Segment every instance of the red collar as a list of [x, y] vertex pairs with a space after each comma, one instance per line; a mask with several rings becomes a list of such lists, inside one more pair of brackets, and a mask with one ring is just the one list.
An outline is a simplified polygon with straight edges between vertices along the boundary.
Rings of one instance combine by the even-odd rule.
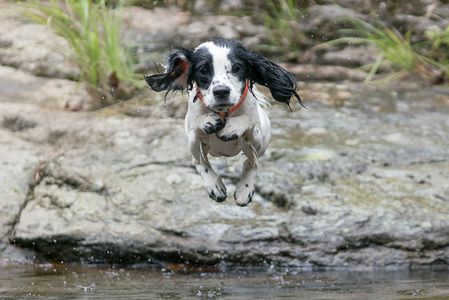
[[[245, 100], [248, 92], [249, 86], [249, 82], [250, 81], [246, 80], [245, 85], [243, 92], [240, 97], [239, 101], [234, 105], [227, 110], [229, 111], [223, 112], [215, 112], [223, 119], [229, 115], [237, 110], [238, 110]], [[202, 92], [197, 86], [196, 91], [195, 100], [200, 99], [204, 107], [205, 106], [206, 107], [205, 103], [204, 102], [204, 98]]]

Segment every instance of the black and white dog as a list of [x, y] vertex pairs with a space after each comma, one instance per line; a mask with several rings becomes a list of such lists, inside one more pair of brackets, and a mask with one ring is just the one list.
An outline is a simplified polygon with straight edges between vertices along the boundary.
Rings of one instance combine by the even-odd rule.
[[154, 91], [163, 91], [188, 90], [189, 98], [187, 114], [185, 120], [185, 127], [189, 148], [196, 168], [203, 180], [210, 198], [220, 202], [225, 200], [227, 196], [226, 188], [221, 179], [211, 167], [207, 155], [231, 157], [243, 152], [247, 158], [244, 163], [242, 176], [237, 185], [234, 195], [236, 203], [241, 206], [246, 206], [252, 199], [254, 192], [254, 180], [258, 166], [258, 158], [264, 154], [271, 137], [271, 126], [269, 118], [263, 108], [267, 103], [265, 99], [255, 88], [255, 83], [268, 87], [274, 99], [288, 105], [293, 95], [303, 105], [296, 91], [297, 85], [295, 77], [281, 67], [257, 53], [247, 50], [237, 41], [219, 38], [199, 45], [194, 51], [183, 48], [175, 49], [168, 57], [165, 73], [145, 76], [145, 80]]

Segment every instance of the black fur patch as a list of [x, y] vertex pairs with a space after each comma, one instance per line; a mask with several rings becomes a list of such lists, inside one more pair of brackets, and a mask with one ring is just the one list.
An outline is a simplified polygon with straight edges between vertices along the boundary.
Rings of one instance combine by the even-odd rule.
[[211, 83], [214, 75], [213, 62], [213, 57], [206, 48], [199, 48], [194, 54], [192, 58], [192, 65], [191, 72], [189, 78], [189, 82], [195, 81], [201, 89], [207, 89]]
[[208, 121], [202, 129], [206, 134], [210, 134], [215, 133], [223, 129], [226, 123], [225, 120], [221, 119], [222, 118], [217, 118], [214, 123]]
[[217, 195], [215, 195], [215, 192], [213, 190], [209, 192], [209, 197], [217, 202], [221, 202], [225, 201], [227, 196], [226, 193], [226, 188], [222, 189], [217, 186], [215, 187], [220, 190], [223, 194], [221, 197]]
[[213, 40], [213, 43], [218, 46], [224, 48], [228, 48], [233, 49], [238, 47], [242, 47], [241, 43], [235, 40], [222, 38], [223, 37], [218, 37]]
[[240, 137], [236, 134], [228, 135], [218, 135], [217, 133], [217, 137], [221, 140], [225, 142], [235, 140], [239, 138]]
[[290, 100], [293, 96], [298, 100], [299, 104], [304, 107], [301, 99], [296, 92], [297, 88], [297, 81], [293, 74], [290, 73], [278, 65], [257, 53], [248, 51], [247, 54], [247, 60], [250, 68], [248, 77], [253, 82], [260, 84], [269, 88], [274, 99], [290, 106]]
[[152, 89], [158, 92], [163, 91], [167, 91], [184, 90], [190, 84], [188, 79], [190, 73], [192, 56], [193, 52], [187, 49], [183, 48], [179, 48], [175, 50], [168, 56], [166, 64], [166, 71], [167, 72], [144, 77], [145, 81], [149, 84]]

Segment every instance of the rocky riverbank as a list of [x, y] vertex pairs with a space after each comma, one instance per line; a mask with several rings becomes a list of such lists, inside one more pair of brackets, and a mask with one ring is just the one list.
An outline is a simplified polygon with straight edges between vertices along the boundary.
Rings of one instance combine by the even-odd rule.
[[[73, 261], [130, 263], [154, 261], [185, 261], [211, 264], [221, 262], [248, 264], [272, 263], [299, 266], [360, 267], [447, 264], [449, 259], [449, 121], [449, 89], [406, 86], [390, 90], [356, 84], [303, 84], [300, 89], [309, 109], [291, 113], [284, 107], [276, 105], [270, 109], [274, 133], [271, 145], [261, 164], [255, 198], [248, 208], [240, 208], [230, 199], [223, 203], [215, 203], [207, 197], [199, 177], [191, 166], [185, 143], [182, 119], [160, 115], [147, 118], [130, 117], [133, 111], [150, 111], [152, 106], [132, 102], [94, 112], [68, 112], [44, 107], [32, 97], [2, 97], [0, 114], [1, 190], [2, 248], [9, 244], [32, 250], [37, 259]], [[240, 172], [241, 158], [215, 161], [215, 166], [232, 188]], [[183, 99], [177, 98], [173, 101], [183, 106]], [[39, 95], [38, 91], [31, 90], [29, 95]]]
[[[72, 81], [78, 71], [44, 43], [56, 37], [43, 26], [32, 25], [22, 20], [6, 1], [0, 1], [0, 111], [0, 264], [37, 261], [71, 261], [119, 263], [187, 262], [193, 264], [257, 265], [272, 264], [300, 267], [398, 267], [440, 265], [447, 266], [449, 262], [449, 109], [449, 87], [423, 87], [416, 83], [404, 82], [388, 88], [351, 82], [336, 83], [300, 82], [300, 93], [307, 107], [290, 113], [286, 107], [275, 104], [270, 110], [273, 127], [272, 142], [261, 163], [253, 202], [246, 208], [237, 207], [230, 196], [225, 203], [216, 203], [208, 198], [200, 178], [191, 166], [182, 123], [186, 108], [184, 96], [168, 97], [165, 108], [162, 96], [147, 92], [126, 102], [95, 111], [85, 111], [96, 107], [96, 102], [79, 83]], [[240, 173], [242, 157], [215, 160], [214, 165], [232, 191]], [[154, 12], [133, 8], [135, 18], [128, 39], [154, 40], [154, 50], [161, 46], [144, 24], [145, 16]], [[184, 31], [195, 27], [189, 14], [174, 10]], [[258, 36], [260, 27], [241, 26], [236, 37]], [[319, 68], [309, 66], [287, 66], [310, 78]], [[341, 74], [348, 70], [322, 66], [326, 71]], [[353, 78], [363, 79], [364, 75], [351, 70]], [[55, 39], [61, 48], [65, 41]], [[142, 61], [143, 70], [148, 62]]]

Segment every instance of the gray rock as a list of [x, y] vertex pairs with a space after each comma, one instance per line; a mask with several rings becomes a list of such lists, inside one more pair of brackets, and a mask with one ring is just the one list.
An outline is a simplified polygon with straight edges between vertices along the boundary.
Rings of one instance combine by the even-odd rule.
[[0, 198], [0, 242], [4, 239], [12, 228], [21, 209], [25, 205], [26, 199], [28, 195], [29, 187], [32, 183], [35, 170], [37, 163], [36, 151], [31, 143], [25, 141], [15, 137], [13, 132], [4, 129], [0, 131], [0, 149], [1, 153], [0, 174], [0, 195], [2, 195]]
[[315, 38], [331, 38], [339, 36], [338, 30], [349, 27], [349, 20], [354, 18], [363, 19], [366, 17], [351, 8], [347, 8], [334, 4], [327, 4], [325, 5], [312, 5], [308, 10], [303, 22], [304, 26], [304, 31]]
[[[24, 9], [10, 3], [0, 3], [0, 10], [2, 10], [0, 21], [0, 64], [17, 68], [31, 73], [40, 76], [63, 78], [73, 79], [78, 77], [80, 73], [76, 65], [70, 62], [67, 58], [70, 52], [70, 48], [67, 43], [63, 38], [57, 36], [48, 26], [28, 23], [24, 23], [20, 11]], [[61, 49], [67, 52], [67, 56], [61, 53]]]
[[371, 47], [367, 46], [355, 47], [349, 46], [339, 50], [334, 49], [326, 52], [320, 59], [320, 63], [327, 65], [336, 65], [348, 67], [357, 67], [366, 65], [374, 63], [376, 59], [377, 54], [376, 50]]
[[295, 75], [298, 80], [308, 81], [312, 80], [333, 81], [341, 81], [345, 80], [356, 81], [363, 81], [367, 77], [367, 73], [361, 70], [357, 70], [342, 66], [322, 65], [314, 65], [310, 64], [302, 65], [292, 65], [288, 64], [284, 66]]
[[[445, 88], [398, 87], [394, 90], [356, 85], [317, 84], [300, 85], [300, 90], [308, 109], [292, 114], [284, 107], [272, 107], [273, 139], [259, 171], [255, 198], [249, 207], [240, 208], [230, 199], [223, 203], [216, 203], [208, 198], [200, 179], [191, 166], [183, 130], [183, 121], [174, 119], [134, 119], [118, 114], [112, 116], [90, 113], [56, 113], [44, 126], [43, 110], [33, 107], [22, 109], [21, 117], [34, 120], [37, 125], [17, 133], [18, 138], [32, 142], [40, 140], [41, 166], [38, 179], [25, 194], [30, 195], [11, 231], [9, 239], [22, 247], [35, 250], [40, 257], [73, 261], [130, 263], [152, 261], [187, 261], [191, 263], [272, 264], [307, 267], [370, 267], [445, 264], [449, 263], [449, 182], [448, 137], [449, 91]], [[224, 178], [230, 195], [240, 172], [242, 157], [214, 160], [215, 167]], [[3, 103], [1, 114], [14, 115], [21, 105]], [[45, 126], [62, 133], [57, 137], [44, 130]]]
[[10, 67], [0, 66], [0, 102], [15, 102], [40, 105], [40, 106], [50, 108], [66, 108], [72, 110], [89, 110], [100, 106], [100, 99], [95, 99], [87, 93], [85, 84], [80, 83], [65, 79], [54, 79], [38, 77], [17, 69]]
[[242, 0], [224, 0], [219, 2], [219, 11], [221, 12], [225, 12], [240, 11], [244, 9], [245, 9], [244, 1]]
[[380, 15], [382, 17], [386, 17], [391, 16], [398, 13], [402, 13], [414, 15], [422, 15], [426, 13], [428, 6], [438, 1], [430, 0], [409, 1], [407, 0], [395, 0], [393, 1], [389, 0], [385, 1], [377, 0], [342, 0], [337, 3], [345, 8], [349, 8], [361, 13], [365, 14], [369, 14], [375, 17]]
[[231, 12], [241, 11], [251, 6], [247, 3], [243, 3], [246, 1], [240, 0], [227, 0], [215, 1], [197, 0], [191, 2], [192, 10], [193, 12], [198, 15], [225, 14]]
[[[191, 263], [249, 265], [272, 264], [306, 267], [347, 267], [424, 266], [449, 263], [449, 90], [445, 87], [426, 88], [409, 83], [391, 88], [346, 84], [300, 83], [300, 94], [308, 108], [292, 114], [285, 107], [273, 106], [270, 111], [273, 125], [273, 139], [259, 170], [254, 200], [249, 207], [241, 208], [234, 204], [232, 194], [241, 171], [243, 157], [213, 160], [214, 167], [222, 175], [228, 188], [229, 200], [218, 204], [208, 198], [200, 178], [191, 166], [182, 121], [186, 106], [182, 96], [168, 97], [165, 109], [163, 96], [153, 93], [94, 112], [68, 112], [61, 109], [83, 110], [95, 107], [96, 103], [85, 91], [85, 87], [69, 80], [41, 78], [28, 73], [69, 78], [77, 74], [50, 45], [67, 46], [44, 26], [25, 24], [10, 4], [0, 0], [0, 63], [20, 68], [0, 67], [0, 264], [38, 260], [51, 260], [130, 263], [187, 261]], [[130, 43], [135, 41], [143, 70], [153, 61], [162, 61], [159, 52], [148, 56], [148, 51], [164, 49], [168, 42], [193, 46], [216, 35], [241, 39], [245, 45], [260, 43], [265, 30], [248, 19], [231, 16], [191, 16], [174, 8], [147, 10], [132, 7], [125, 10], [125, 23], [130, 26], [126, 38]], [[358, 12], [371, 12], [366, 7], [375, 5], [381, 14], [390, 5], [364, 1], [357, 7], [349, 0], [341, 7], [331, 4], [312, 6], [305, 23], [305, 32], [330, 31], [343, 27], [345, 17], [365, 17]], [[286, 66], [301, 79], [364, 80], [366, 73], [339, 66]], [[420, 16], [433, 1], [421, 1], [413, 17], [397, 14], [397, 20], [419, 27], [430, 19]], [[343, 52], [325, 56], [329, 60], [337, 61], [349, 54]], [[230, 5], [241, 1], [225, 1]]]
[[128, 26], [125, 38], [135, 51], [139, 62], [136, 69], [140, 72], [146, 73], [163, 69], [160, 63], [165, 63], [165, 53], [171, 50], [173, 46], [181, 46], [193, 48], [197, 47], [201, 43], [207, 41], [219, 36], [234, 39], [240, 39], [245, 46], [257, 45], [262, 39], [265, 33], [263, 25], [254, 25], [250, 17], [240, 17], [225, 15], [205, 15], [201, 14], [193, 16], [186, 12], [182, 12], [175, 8], [157, 8], [151, 11], [135, 7], [125, 8], [125, 24]]
[[434, 27], [442, 28], [446, 28], [449, 24], [449, 20], [446, 18], [442, 18], [432, 19], [428, 17], [424, 16], [419, 16], [400, 14], [396, 14], [392, 19], [392, 23], [398, 28], [402, 29], [404, 31], [409, 30], [413, 30], [415, 35], [414, 39], [422, 40], [425, 36], [425, 32], [431, 28]]
[[17, 221], [22, 209], [30, 198], [29, 191], [35, 178], [38, 164], [38, 151], [31, 142], [26, 141], [16, 136], [16, 131], [6, 126], [4, 117], [0, 117], [0, 196], [0, 264], [22, 262], [31, 261], [27, 257], [27, 251], [24, 252], [17, 248], [8, 244], [8, 239], [12, 232], [13, 228]]
[[179, 29], [179, 35], [184, 37], [188, 36], [189, 40], [185, 41], [190, 47], [195, 47], [200, 43], [219, 36], [230, 39], [259, 38], [264, 35], [264, 28], [263, 26], [252, 24], [250, 17], [245, 17], [227, 16], [224, 15], [220, 16], [205, 16], [197, 19], [189, 24], [185, 27]]

